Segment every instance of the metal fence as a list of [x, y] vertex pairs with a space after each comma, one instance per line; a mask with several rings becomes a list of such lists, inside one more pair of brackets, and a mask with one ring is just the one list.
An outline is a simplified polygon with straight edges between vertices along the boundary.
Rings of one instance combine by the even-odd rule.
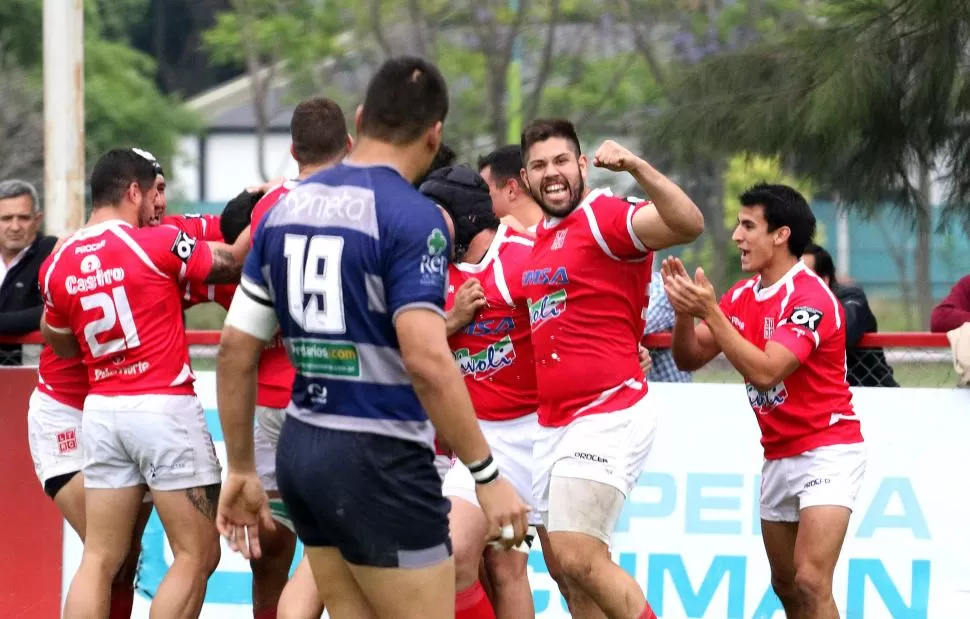
[[[918, 333], [867, 334], [860, 343], [860, 348], [847, 351], [848, 365], [848, 381], [855, 386], [890, 386], [940, 388], [955, 386], [957, 379], [948, 342], [944, 334]], [[0, 365], [16, 365], [37, 366], [41, 347], [40, 334], [32, 334], [23, 338], [0, 338]], [[219, 331], [189, 331], [187, 335], [194, 369], [198, 371], [214, 370], [219, 338]], [[722, 355], [693, 375], [694, 382], [718, 383], [742, 383], [740, 375]], [[644, 345], [653, 351], [669, 351], [670, 341], [669, 333], [644, 337]]]

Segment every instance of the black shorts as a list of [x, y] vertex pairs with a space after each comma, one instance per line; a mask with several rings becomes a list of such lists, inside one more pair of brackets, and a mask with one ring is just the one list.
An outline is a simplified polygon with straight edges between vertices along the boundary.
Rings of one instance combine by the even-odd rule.
[[414, 442], [374, 434], [319, 428], [287, 416], [281, 431], [277, 451], [277, 478], [279, 490], [300, 539], [307, 547], [336, 547], [348, 563], [373, 567], [420, 568], [437, 564], [449, 558], [452, 552], [448, 518], [450, 504], [441, 493], [441, 479], [434, 466], [434, 455], [429, 448]]

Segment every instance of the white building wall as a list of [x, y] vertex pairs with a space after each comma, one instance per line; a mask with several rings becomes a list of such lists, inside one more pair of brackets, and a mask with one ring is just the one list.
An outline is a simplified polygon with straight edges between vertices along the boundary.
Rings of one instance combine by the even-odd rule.
[[[252, 134], [217, 134], [208, 136], [204, 142], [204, 153], [198, 153], [198, 137], [184, 137], [180, 144], [180, 154], [174, 165], [173, 194], [190, 201], [203, 201], [224, 202], [236, 196], [244, 187], [261, 182], [259, 171], [256, 136]], [[297, 175], [298, 169], [289, 152], [290, 142], [288, 135], [268, 135], [265, 140], [264, 157], [266, 172], [270, 178], [281, 176], [291, 178]], [[205, 196], [199, 194], [199, 176], [204, 167], [199, 164], [204, 156]]]

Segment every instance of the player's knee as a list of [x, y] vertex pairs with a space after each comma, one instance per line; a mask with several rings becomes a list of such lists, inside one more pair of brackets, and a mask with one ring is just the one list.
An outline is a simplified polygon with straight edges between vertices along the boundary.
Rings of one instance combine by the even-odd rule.
[[527, 556], [521, 553], [493, 553], [486, 554], [486, 563], [489, 579], [495, 589], [512, 588], [524, 584], [528, 585]]
[[581, 586], [589, 580], [594, 568], [593, 554], [589, 553], [583, 552], [581, 548], [567, 548], [562, 550], [557, 550], [557, 557], [562, 574], [569, 583], [569, 587], [574, 583]]
[[788, 608], [797, 602], [798, 596], [794, 581], [790, 578], [783, 578], [772, 575], [771, 580], [772, 587], [776, 595], [782, 603], [784, 607]]
[[830, 597], [832, 588], [832, 579], [830, 575], [810, 564], [797, 565], [794, 580], [794, 589], [798, 599], [803, 605], [813, 605]]
[[459, 535], [452, 540], [454, 557], [456, 586], [460, 590], [469, 586], [479, 578], [479, 569], [482, 553], [481, 543], [477, 543], [467, 535]]

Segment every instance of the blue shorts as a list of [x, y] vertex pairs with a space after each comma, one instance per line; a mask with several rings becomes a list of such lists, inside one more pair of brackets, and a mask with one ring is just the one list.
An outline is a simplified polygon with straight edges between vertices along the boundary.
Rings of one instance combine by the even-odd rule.
[[279, 490], [301, 541], [308, 547], [336, 547], [348, 563], [372, 567], [419, 568], [431, 566], [448, 559], [452, 552], [448, 518], [450, 504], [441, 493], [441, 479], [434, 465], [434, 454], [429, 448], [414, 442], [374, 434], [319, 428], [287, 416], [280, 434], [277, 452], [277, 477]]

